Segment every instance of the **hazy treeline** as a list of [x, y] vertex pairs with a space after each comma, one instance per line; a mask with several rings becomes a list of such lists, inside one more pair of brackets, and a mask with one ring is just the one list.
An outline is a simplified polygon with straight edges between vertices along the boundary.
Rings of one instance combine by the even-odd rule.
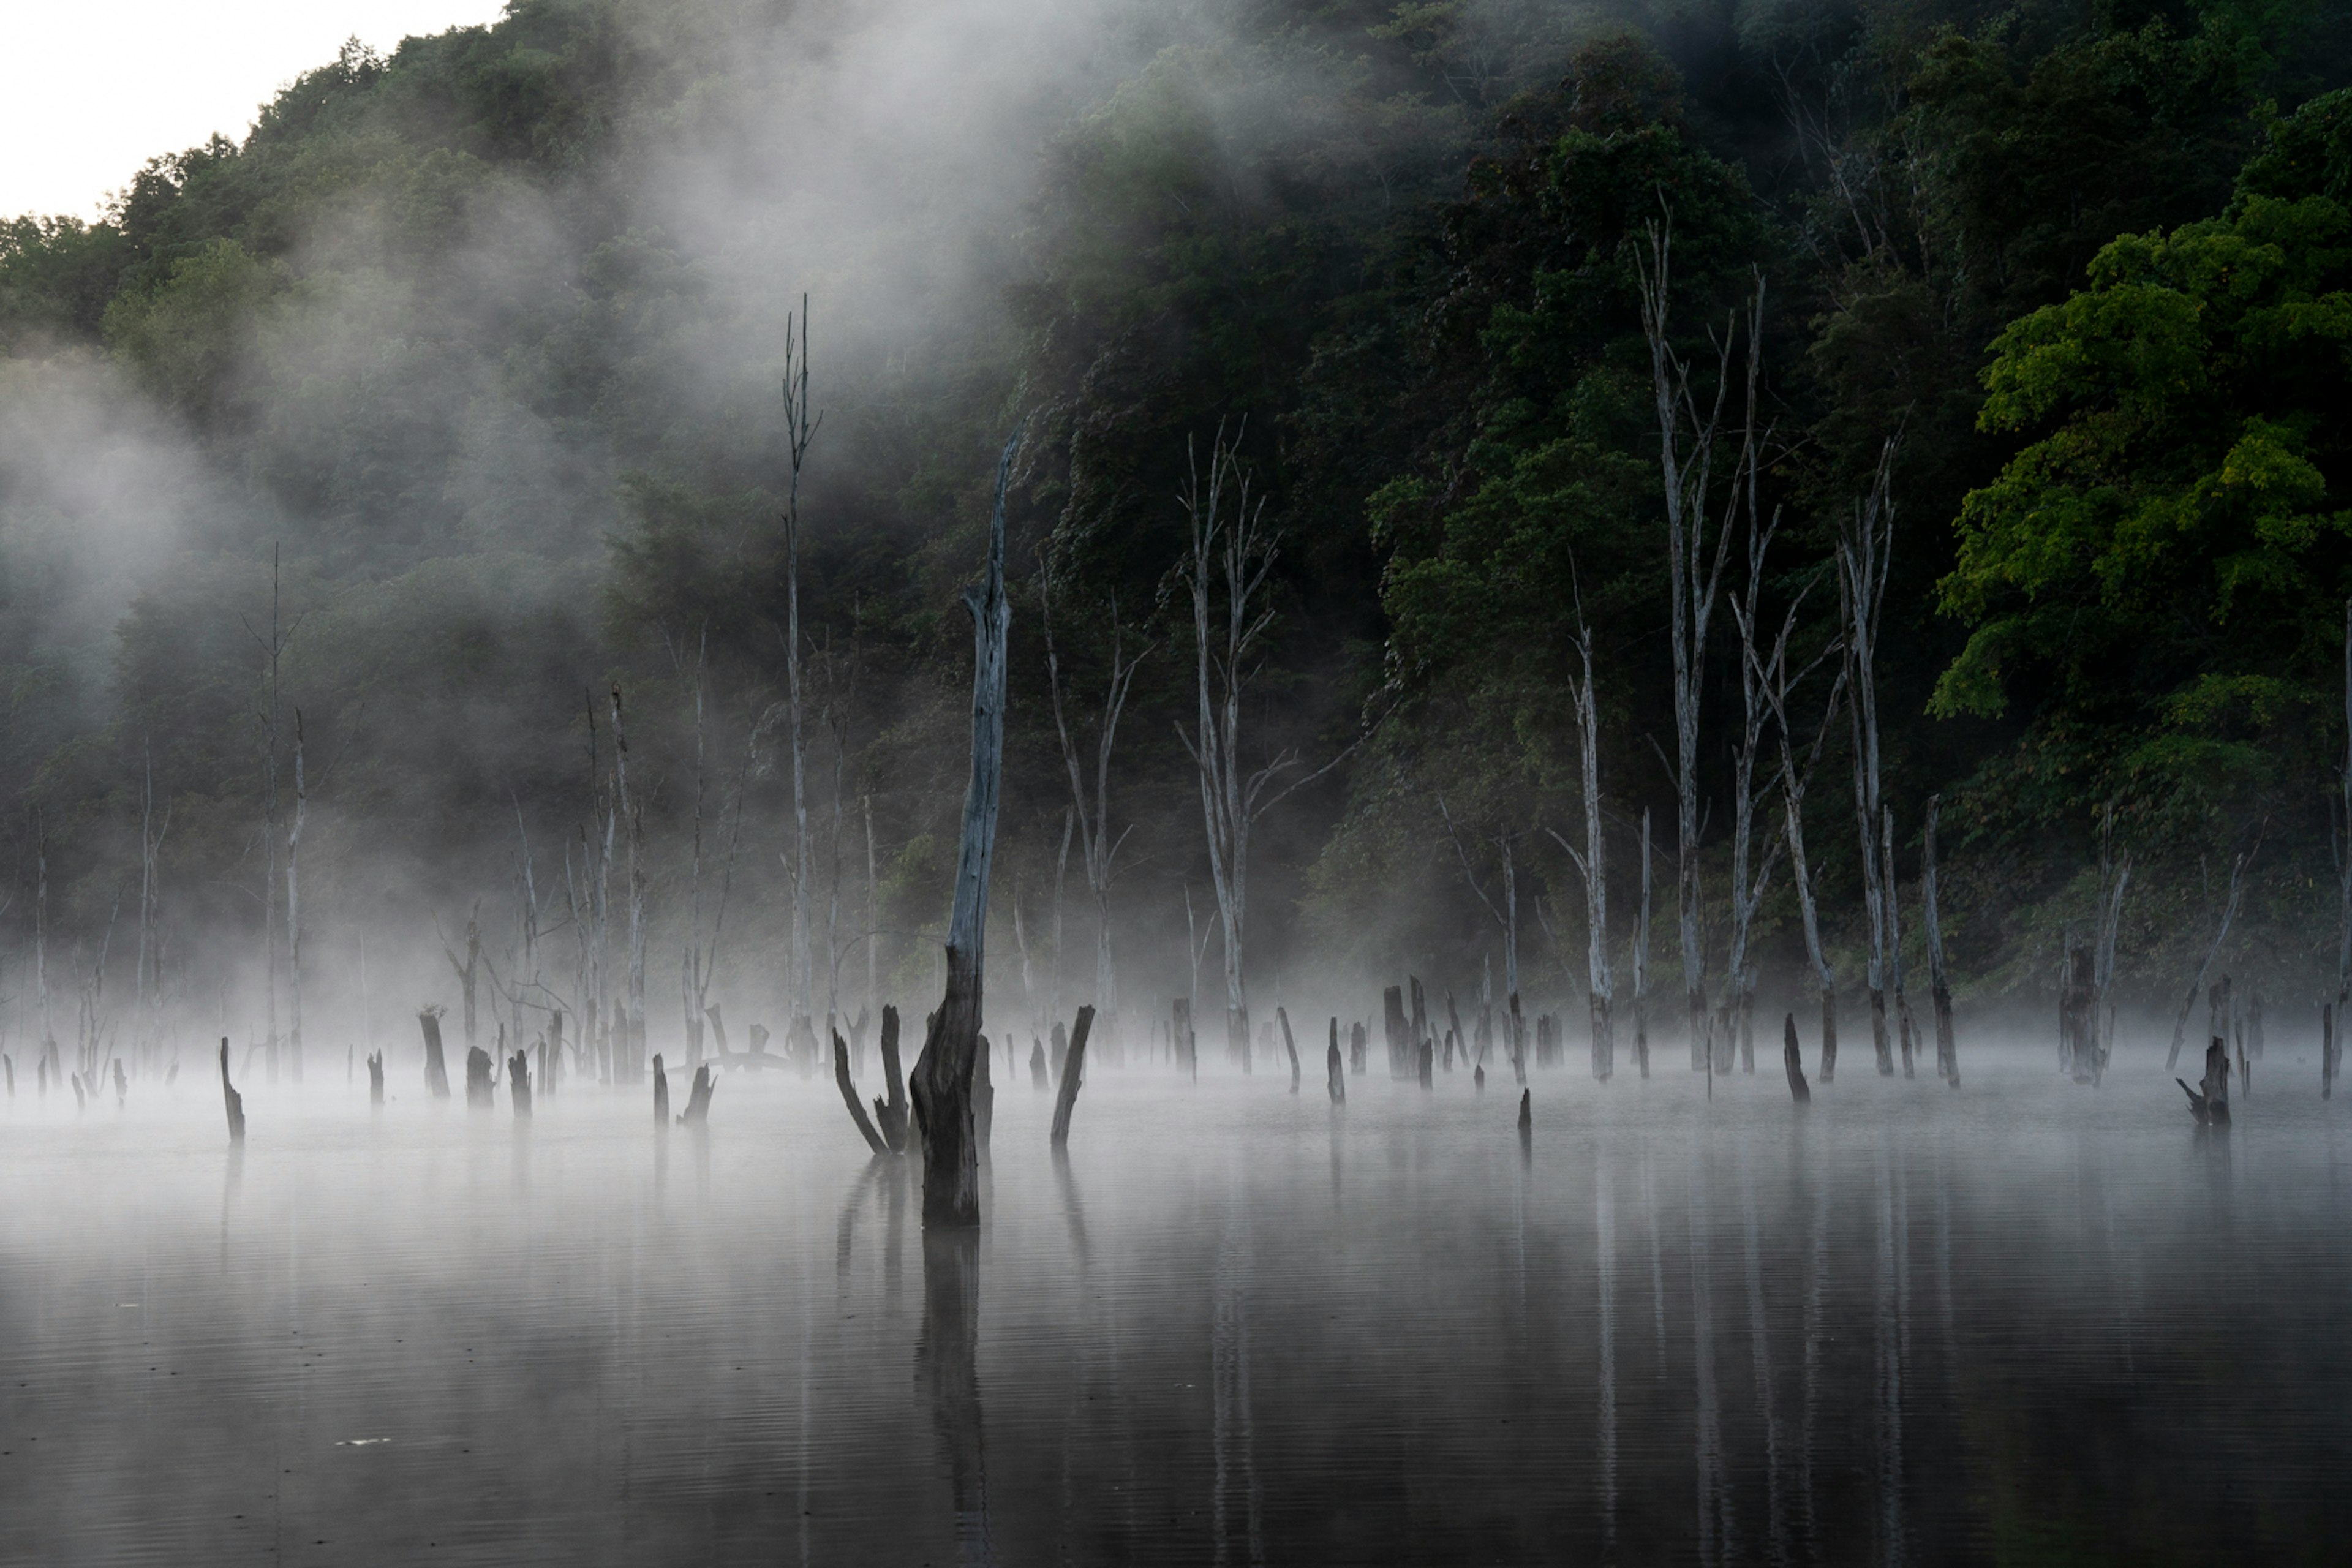
[[[1700, 938], [1722, 974], [1743, 684], [1735, 595], [1802, 668], [1839, 633], [1833, 550], [1889, 453], [1894, 551], [1874, 681], [1901, 901], [1911, 900], [1926, 798], [1942, 793], [1943, 928], [1964, 993], [2047, 989], [2061, 929], [2090, 926], [2101, 820], [2137, 865], [2118, 962], [2137, 985], [2177, 989], [2211, 933], [2233, 857], [2256, 846], [2233, 963], [2283, 976], [2335, 974], [2352, 443], [2352, 25], [2336, 7], [2254, 4], [1400, 5], [515, 0], [505, 21], [325, 63], [267, 106], [253, 134], [154, 159], [97, 223], [26, 216], [0, 226], [0, 622], [12, 1034], [129, 1012], [134, 994], [250, 1034], [289, 978], [292, 889], [314, 1008], [349, 1032], [365, 943], [376, 1029], [451, 988], [469, 919], [508, 992], [551, 1003], [625, 966], [631, 818], [640, 819], [641, 981], [653, 1029], [677, 1029], [686, 993], [847, 1010], [931, 988], [962, 784], [970, 648], [955, 591], [977, 571], [995, 450], [1017, 428], [1012, 706], [991, 1003], [1019, 1013], [1095, 999], [1099, 963], [1132, 1008], [1220, 989], [1220, 901], [1193, 750], [1228, 714], [1241, 783], [1271, 764], [1247, 839], [1246, 968], [1255, 991], [1419, 970], [1474, 990], [1514, 925], [1524, 989], [1559, 1006], [1586, 984], [1580, 618], [1588, 625], [1613, 952], [1633, 943], [1642, 814], [1654, 821], [1653, 992], [1677, 992], [1674, 640], [1653, 345], [1690, 366], [1693, 418], [1726, 392], [1733, 422], [1696, 504], [1731, 542], [1708, 639], [1697, 647]], [[1832, 954], [1851, 974], [1865, 934], [1846, 719], [1830, 723], [1801, 816]], [[1189, 574], [1188, 484], [1248, 481], [1267, 574], [1234, 642], [1218, 563]], [[789, 316], [807, 295], [813, 426], [797, 494], [781, 389]], [[1785, 873], [1756, 917], [1769, 985], [1794, 985], [1805, 962]], [[1785, 722], [1802, 758], [1843, 663], [1834, 652], [1795, 687]], [[1646, 333], [1641, 300], [1669, 241], [1664, 331]], [[1106, 694], [1132, 679], [1104, 763]], [[1752, 576], [1747, 528], [1779, 520]]]

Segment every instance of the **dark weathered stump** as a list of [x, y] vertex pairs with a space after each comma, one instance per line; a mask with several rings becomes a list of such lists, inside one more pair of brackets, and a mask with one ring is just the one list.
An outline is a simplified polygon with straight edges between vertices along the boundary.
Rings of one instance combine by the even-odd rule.
[[1523, 1088], [1517, 1113], [1517, 1129], [1523, 1149], [1531, 1143], [1532, 1126], [1531, 1090]]
[[948, 982], [941, 1006], [930, 1016], [926, 1040], [911, 1078], [910, 1100], [924, 1155], [924, 1224], [930, 1228], [978, 1226], [980, 1220], [978, 1168], [981, 1148], [974, 1120], [974, 1089], [981, 1003], [981, 980], [977, 964], [951, 945], [947, 952]]
[[507, 1070], [513, 1112], [518, 1121], [531, 1118], [533, 1103], [530, 1065], [527, 1052], [520, 1049], [508, 1060]]
[[1096, 1011], [1088, 1005], [1079, 1009], [1074, 1027], [1070, 1034], [1051, 1127], [1050, 1145], [1057, 1150], [1066, 1144], [1071, 1117], [1077, 1093], [1082, 1082], [1086, 1049]]
[[874, 1100], [877, 1122], [887, 1147], [895, 1153], [907, 1148], [909, 1110], [906, 1083], [901, 1068], [899, 1016], [896, 1005], [884, 1005], [881, 1017], [879, 1047], [885, 1075], [886, 1097]]
[[378, 1051], [370, 1055], [366, 1059], [370, 1076], [370, 1101], [373, 1106], [382, 1106], [384, 1101], [383, 1059], [382, 1052]]
[[708, 1064], [698, 1066], [690, 1089], [687, 1109], [680, 1118], [681, 1124], [690, 1126], [707, 1125], [711, 1099], [715, 1089], [715, 1080]]
[[1339, 1021], [1334, 1015], [1330, 1019], [1328, 1043], [1327, 1054], [1327, 1092], [1332, 1104], [1344, 1103], [1346, 1096], [1344, 1069], [1339, 1037]]
[[1786, 1015], [1784, 1022], [1784, 1064], [1792, 1097], [1797, 1103], [1810, 1103], [1810, 1089], [1802, 1070], [1800, 1045], [1792, 1013]]
[[1049, 1061], [1052, 1082], [1058, 1087], [1064, 1078], [1068, 1049], [1068, 1034], [1060, 1020], [1055, 1020], [1050, 1027], [1050, 1055]]
[[468, 1107], [476, 1109], [490, 1109], [495, 1104], [491, 1078], [493, 1068], [491, 1056], [478, 1046], [467, 1047], [466, 1090]]
[[669, 1126], [669, 1097], [663, 1056], [656, 1052], [652, 1058], [654, 1101], [654, 1115], [657, 1128]]
[[992, 1127], [993, 1089], [991, 1076], [991, 1048], [986, 1035], [978, 1036], [971, 1077], [972, 1116], [979, 1153], [983, 1159], [989, 1154]]
[[2215, 1124], [2227, 1124], [2231, 1120], [2229, 1104], [2231, 1072], [2228, 1046], [2223, 1038], [2216, 1035], [2210, 1039], [2204, 1078], [2200, 1087], [2206, 1101], [2208, 1119]]
[[1364, 1022], [1351, 1022], [1349, 1033], [1349, 1071], [1352, 1076], [1360, 1076], [1366, 1072], [1368, 1065], [1368, 1030]]
[[245, 1140], [246, 1125], [241, 1095], [231, 1084], [229, 1070], [229, 1040], [224, 1036], [219, 1047], [219, 1065], [229, 1137], [233, 1143], [240, 1143]]
[[434, 1006], [417, 1014], [424, 1041], [425, 1079], [432, 1097], [437, 1100], [447, 1100], [451, 1094], [440, 1028], [440, 1010]]
[[1384, 1033], [1392, 1079], [1404, 1079], [1412, 1071], [1412, 1044], [1402, 986], [1390, 986], [1383, 989], [1382, 1000]]
[[837, 1028], [832, 1031], [834, 1066], [836, 1083], [855, 1123], [873, 1152], [878, 1154], [887, 1152], [887, 1146], [867, 1114], [852, 1079], [849, 1049]]
[[1474, 1090], [1482, 1095], [1486, 1085], [1486, 1072], [1484, 1065], [1480, 1064], [1474, 1070]]
[[1034, 1090], [1045, 1091], [1052, 1087], [1050, 1074], [1042, 1042], [1033, 1036], [1033, 1047], [1029, 1059], [1029, 1071]]
[[1284, 1008], [1277, 1005], [1277, 1017], [1290, 1069], [1290, 1093], [1298, 1093], [1300, 1082], [1300, 1066], [1291, 1029]]

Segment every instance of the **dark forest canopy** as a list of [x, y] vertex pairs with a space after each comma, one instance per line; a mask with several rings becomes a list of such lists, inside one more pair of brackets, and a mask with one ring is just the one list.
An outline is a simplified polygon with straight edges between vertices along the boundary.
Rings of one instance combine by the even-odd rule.
[[[1574, 611], [1592, 624], [1616, 947], [1629, 944], [1641, 814], [1662, 847], [1653, 963], [1673, 968], [1674, 735], [1659, 432], [1639, 291], [1654, 225], [1671, 232], [1673, 344], [1711, 378], [1760, 280], [1759, 507], [1781, 519], [1759, 602], [1808, 658], [1836, 633], [1831, 550], [1891, 439], [1897, 527], [1877, 686], [1906, 906], [1927, 796], [1943, 796], [1944, 924], [1965, 994], [2044, 989], [2062, 929], [2088, 927], [2102, 820], [2137, 864], [2122, 967], [2143, 988], [2176, 989], [2210, 934], [2232, 857], [2257, 846], [2239, 965], [2314, 984], [2334, 973], [2352, 482], [2352, 33], [2341, 7], [2279, 3], [1575, 5], [1466, 0], [956, 11], [742, 0], [514, 0], [504, 21], [325, 63], [267, 105], [251, 134], [154, 158], [97, 221], [0, 222], [0, 643], [12, 923], [85, 985], [110, 935], [118, 992], [141, 888], [143, 791], [152, 768], [162, 986], [189, 1007], [257, 1015], [269, 790], [290, 798], [293, 713], [307, 733], [309, 961], [348, 986], [359, 936], [427, 956], [475, 910], [509, 967], [527, 871], [545, 942], [563, 950], [608, 804], [610, 688], [624, 688], [651, 861], [648, 992], [664, 998], [727, 889], [721, 973], [763, 999], [781, 989], [795, 836], [789, 733], [784, 321], [810, 296], [818, 426], [802, 482], [799, 614], [818, 995], [861, 1005], [869, 925], [891, 985], [929, 985], [960, 795], [968, 642], [954, 593], [978, 568], [993, 451], [1022, 428], [999, 957], [1037, 1005], [1093, 994], [1094, 917], [1047, 679], [1045, 598], [1087, 780], [1112, 647], [1145, 652], [1108, 772], [1121, 984], [1137, 1003], [1186, 987], [1187, 891], [1204, 984], [1218, 963], [1199, 785], [1181, 736], [1197, 706], [1181, 487], [1225, 430], [1280, 541], [1264, 658], [1242, 705], [1245, 766], [1295, 748], [1301, 787], [1260, 823], [1249, 887], [1251, 972], [1431, 973], [1471, 989], [1497, 949], [1502, 844], [1510, 844], [1529, 989], [1559, 1006], [1582, 977]], [[1707, 941], [1720, 944], [1741, 665], [1728, 614], [1717, 614], [1703, 668]], [[1832, 944], [1850, 971], [1864, 929], [1842, 720], [1805, 808]], [[1767, 975], [1793, 985], [1802, 953], [1785, 875], [1763, 907]], [[1809, 744], [1829, 683], [1817, 676], [1790, 717]]]

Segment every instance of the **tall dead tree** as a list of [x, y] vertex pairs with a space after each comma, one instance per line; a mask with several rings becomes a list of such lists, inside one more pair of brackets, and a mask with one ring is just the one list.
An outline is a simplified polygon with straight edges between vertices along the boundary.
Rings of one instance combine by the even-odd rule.
[[2204, 990], [2211, 968], [2223, 945], [2241, 903], [2243, 888], [2243, 876], [2250, 856], [2242, 852], [2233, 862], [2224, 909], [2215, 935], [2187, 993], [2176, 1019], [2176, 1026], [2166, 1065], [2167, 1074], [2175, 1073], [2184, 1039], [2186, 1024], [2198, 997]]
[[974, 1121], [974, 1067], [980, 1047], [986, 909], [1001, 787], [1010, 607], [1004, 586], [1005, 504], [1011, 469], [1020, 442], [1017, 433], [1003, 449], [997, 469], [985, 574], [980, 587], [965, 590], [965, 605], [973, 620], [975, 647], [970, 770], [945, 958], [947, 975], [942, 1003], [931, 1017], [923, 1052], [912, 1076], [911, 1093], [924, 1154], [924, 1222], [927, 1227], [974, 1227], [980, 1223], [979, 1140]]
[[1347, 752], [1269, 795], [1269, 788], [1300, 763], [1296, 749], [1283, 749], [1255, 772], [1242, 764], [1242, 701], [1275, 615], [1267, 604], [1269, 575], [1278, 554], [1277, 542], [1263, 526], [1264, 498], [1255, 495], [1238, 457], [1239, 429], [1229, 442], [1221, 423], [1205, 472], [1194, 455], [1180, 500], [1189, 525], [1189, 544], [1178, 574], [1190, 592], [1196, 648], [1197, 715], [1193, 731], [1176, 728], [1198, 773], [1211, 869], [1223, 937], [1228, 1050], [1237, 1059], [1246, 1061], [1252, 1047], [1244, 974], [1246, 895], [1250, 842], [1255, 823], [1289, 794], [1336, 767]]
[[[1706, 643], [1733, 531], [1733, 509], [1714, 519], [1711, 479], [1715, 455], [1734, 381], [1733, 356], [1738, 335], [1737, 318], [1718, 340], [1712, 393], [1693, 384], [1692, 366], [1671, 343], [1671, 211], [1647, 226], [1647, 256], [1637, 250], [1641, 315], [1650, 353], [1668, 545], [1677, 801], [1677, 898], [1685, 1012], [1694, 1069], [1703, 1070], [1707, 1023], [1706, 979], [1701, 931], [1699, 739]], [[1761, 347], [1752, 330], [1747, 342], [1745, 449], [1752, 448]], [[1759, 274], [1748, 318], [1751, 324], [1760, 319], [1764, 286]]]
[[1603, 1080], [1613, 1075], [1612, 975], [1608, 948], [1605, 839], [1598, 768], [1599, 729], [1591, 628], [1582, 612], [1579, 594], [1575, 638], [1581, 670], [1570, 674], [1570, 696], [1575, 708], [1580, 755], [1580, 777], [1585, 842], [1580, 851], [1563, 836], [1548, 829], [1573, 863], [1584, 886], [1587, 936], [1587, 975], [1593, 1070]]
[[1885, 443], [1872, 485], [1842, 531], [1836, 556], [1843, 626], [1843, 646], [1851, 707], [1855, 808], [1868, 933], [1867, 973], [1874, 1050], [1879, 1072], [1885, 1077], [1895, 1070], [1887, 1027], [1887, 987], [1890, 963], [1891, 890], [1883, 879], [1886, 862], [1878, 847], [1882, 812], [1874, 665], [1894, 528], [1891, 480], [1895, 442]]
[[798, 498], [805, 459], [822, 416], [813, 418], [809, 395], [808, 298], [804, 293], [798, 317], [788, 318], [783, 395], [790, 471], [787, 506], [784, 513], [786, 584], [786, 662], [789, 740], [794, 822], [791, 969], [790, 977], [792, 1005], [798, 1017], [808, 1017], [813, 1006], [814, 983], [809, 881], [810, 846], [804, 767], [804, 726], [798, 563], [800, 535]]
[[302, 968], [301, 964], [302, 928], [300, 914], [299, 867], [301, 839], [307, 816], [307, 794], [303, 722], [300, 708], [296, 707], [293, 762], [295, 808], [287, 840], [287, 912], [289, 942], [289, 1050], [292, 1079], [299, 1084], [303, 1075]]
[[2109, 994], [2114, 979], [2115, 955], [2122, 909], [2131, 873], [2131, 860], [2127, 850], [2117, 863], [2112, 857], [2113, 810], [2110, 806], [2104, 816], [2101, 838], [2100, 892], [2094, 974], [2095, 993], [2095, 1026], [2096, 1033], [2098, 1065], [2102, 1074], [2110, 1058], [2113, 1047], [2114, 1021]]
[[622, 689], [616, 683], [610, 691], [614, 761], [614, 813], [625, 836], [626, 865], [625, 886], [627, 900], [629, 945], [625, 975], [625, 1019], [616, 1035], [612, 1052], [614, 1083], [635, 1083], [643, 1074], [645, 1017], [647, 868], [644, 852], [642, 801], [632, 792], [628, 773], [629, 749], [625, 735]]
[[1931, 795], [1927, 809], [1923, 858], [1922, 904], [1935, 1020], [1937, 1071], [1951, 1089], [1959, 1087], [1950, 994], [1939, 920], [1937, 844], [1940, 795]]
[[[1800, 672], [1792, 670], [1785, 654], [1766, 666], [1762, 689], [1772, 710], [1780, 746], [1783, 828], [1809, 959], [1818, 985], [1822, 1029], [1818, 1069], [1823, 1084], [1833, 1082], [1837, 1051], [1837, 998], [1835, 974], [1822, 941], [1817, 900], [1803, 834], [1803, 801], [1835, 721], [1851, 668], [1842, 658], [1803, 768], [1798, 768], [1788, 705]], [[1833, 639], [1812, 662], [1818, 663], [1843, 651], [1843, 639]], [[1792, 622], [1784, 622], [1783, 637]]]
[[1634, 1048], [1638, 1071], [1644, 1080], [1650, 1076], [1650, 1059], [1646, 1030], [1647, 963], [1648, 941], [1652, 918], [1653, 858], [1650, 812], [1645, 808], [1642, 818], [1640, 849], [1639, 909], [1631, 953], [1635, 1037]]
[[[1123, 630], [1115, 599], [1108, 606], [1111, 639], [1109, 668], [1095, 739], [1091, 798], [1078, 745], [1065, 715], [1060, 661], [1051, 623], [1054, 571], [1050, 563], [1038, 577], [1041, 619], [1054, 714], [1070, 785], [1083, 874], [1097, 908], [1095, 1006], [1116, 1055], [1118, 1034], [1117, 986], [1112, 948], [1109, 897], [1116, 855], [1126, 835], [1114, 838], [1108, 834], [1108, 782], [1117, 728], [1137, 668], [1154, 646], [1147, 642], [1130, 658], [1125, 654]], [[1055, 978], [1058, 985], [1061, 947], [1058, 930], [1055, 940]], [[1053, 1005], [1058, 1017], [1058, 994]]]

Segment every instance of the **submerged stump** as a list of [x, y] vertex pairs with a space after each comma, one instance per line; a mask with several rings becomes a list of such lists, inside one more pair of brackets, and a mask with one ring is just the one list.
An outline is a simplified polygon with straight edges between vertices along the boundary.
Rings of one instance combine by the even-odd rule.
[[231, 1084], [229, 1071], [229, 1040], [224, 1036], [219, 1047], [219, 1066], [229, 1138], [233, 1143], [242, 1143], [245, 1138], [246, 1125], [241, 1095]]
[[1095, 1016], [1094, 1006], [1080, 1007], [1070, 1036], [1050, 1132], [1050, 1145], [1058, 1150], [1066, 1144], [1072, 1113], [1078, 1090], [1081, 1087], [1086, 1050]]
[[1810, 1102], [1810, 1089], [1802, 1070], [1800, 1044], [1792, 1012], [1784, 1018], [1784, 1064], [1793, 1101], [1801, 1104]]

